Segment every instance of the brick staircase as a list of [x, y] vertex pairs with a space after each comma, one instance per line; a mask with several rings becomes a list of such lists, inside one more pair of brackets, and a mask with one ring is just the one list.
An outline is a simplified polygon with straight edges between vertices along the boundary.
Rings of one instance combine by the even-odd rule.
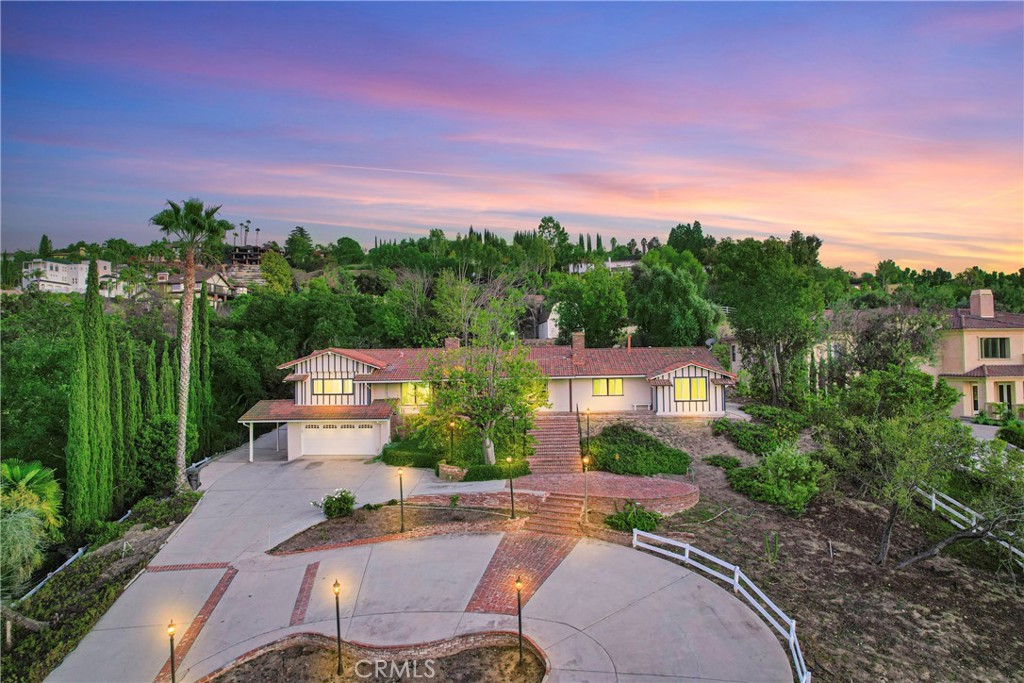
[[537, 512], [531, 515], [524, 525], [524, 530], [553, 535], [568, 536], [580, 536], [580, 522], [583, 511], [583, 497], [578, 495], [551, 493]]
[[530, 434], [535, 440], [535, 454], [528, 459], [532, 474], [562, 474], [581, 473], [580, 448], [577, 423], [575, 415], [540, 415], [535, 416], [535, 424]]

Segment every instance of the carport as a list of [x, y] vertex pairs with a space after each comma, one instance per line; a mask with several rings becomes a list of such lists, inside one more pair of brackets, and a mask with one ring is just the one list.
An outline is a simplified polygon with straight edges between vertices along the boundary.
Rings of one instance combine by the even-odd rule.
[[[379, 400], [367, 405], [311, 406], [297, 405], [291, 400], [262, 400], [237, 420], [249, 430], [249, 463], [254, 461], [255, 424], [288, 424], [287, 435], [288, 460], [293, 460], [303, 455], [364, 457], [377, 455], [390, 440], [390, 423], [395, 408], [391, 401]], [[276, 449], [280, 449], [279, 429], [276, 429]]]

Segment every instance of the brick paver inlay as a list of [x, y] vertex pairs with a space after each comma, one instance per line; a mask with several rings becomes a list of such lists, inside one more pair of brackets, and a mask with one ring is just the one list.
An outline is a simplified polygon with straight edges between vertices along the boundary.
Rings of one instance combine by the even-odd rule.
[[290, 627], [303, 623], [308, 606], [312, 590], [320, 563], [317, 561], [307, 565], [299, 590], [290, 620]]
[[[180, 664], [186, 656], [234, 578], [237, 573], [237, 569], [229, 567], [224, 574], [184, 634], [176, 643], [174, 650], [176, 663]], [[170, 659], [169, 657], [154, 680], [154, 683], [170, 683]]]
[[518, 577], [523, 581], [522, 598], [524, 606], [544, 582], [573, 549], [578, 541], [578, 537], [553, 535], [526, 531], [505, 533], [490, 561], [467, 606], [465, 611], [512, 615], [517, 613], [517, 605], [515, 583]]

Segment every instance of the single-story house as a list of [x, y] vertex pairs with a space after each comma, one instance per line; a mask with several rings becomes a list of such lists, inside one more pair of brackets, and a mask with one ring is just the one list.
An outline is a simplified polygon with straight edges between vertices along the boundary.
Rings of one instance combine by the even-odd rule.
[[[238, 420], [250, 428], [259, 423], [288, 424], [288, 456], [290, 460], [304, 455], [376, 456], [390, 440], [392, 417], [396, 414], [417, 412], [429, 397], [429, 387], [423, 379], [434, 358], [460, 348], [458, 339], [447, 339], [443, 348], [355, 349], [327, 348], [283, 364], [278, 369], [289, 371], [284, 381], [294, 384], [294, 399], [260, 401]], [[529, 346], [529, 356], [548, 377], [548, 412], [645, 412], [654, 416], [711, 418], [725, 415], [726, 389], [736, 378], [722, 367], [705, 347], [631, 347], [597, 349], [585, 348], [583, 333], [575, 333], [570, 346], [543, 345]]]

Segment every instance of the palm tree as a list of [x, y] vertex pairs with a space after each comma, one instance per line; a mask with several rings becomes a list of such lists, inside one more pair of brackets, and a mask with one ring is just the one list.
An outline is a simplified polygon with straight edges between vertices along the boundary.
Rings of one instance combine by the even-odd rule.
[[0, 487], [8, 503], [16, 500], [22, 505], [35, 511], [45, 524], [49, 532], [57, 533], [62, 522], [61, 514], [62, 492], [59, 484], [55, 478], [53, 469], [45, 467], [38, 461], [26, 462], [16, 458], [5, 458], [0, 464]]
[[220, 206], [205, 207], [201, 200], [192, 198], [178, 204], [168, 199], [168, 207], [150, 219], [151, 224], [157, 225], [164, 234], [175, 238], [184, 258], [183, 292], [181, 302], [181, 327], [179, 335], [179, 357], [180, 361], [176, 455], [176, 489], [183, 489], [187, 486], [185, 474], [186, 462], [186, 436], [190, 379], [191, 349], [195, 287], [195, 275], [196, 257], [202, 259], [207, 253], [215, 252], [226, 231], [234, 228], [231, 224], [216, 216]]

